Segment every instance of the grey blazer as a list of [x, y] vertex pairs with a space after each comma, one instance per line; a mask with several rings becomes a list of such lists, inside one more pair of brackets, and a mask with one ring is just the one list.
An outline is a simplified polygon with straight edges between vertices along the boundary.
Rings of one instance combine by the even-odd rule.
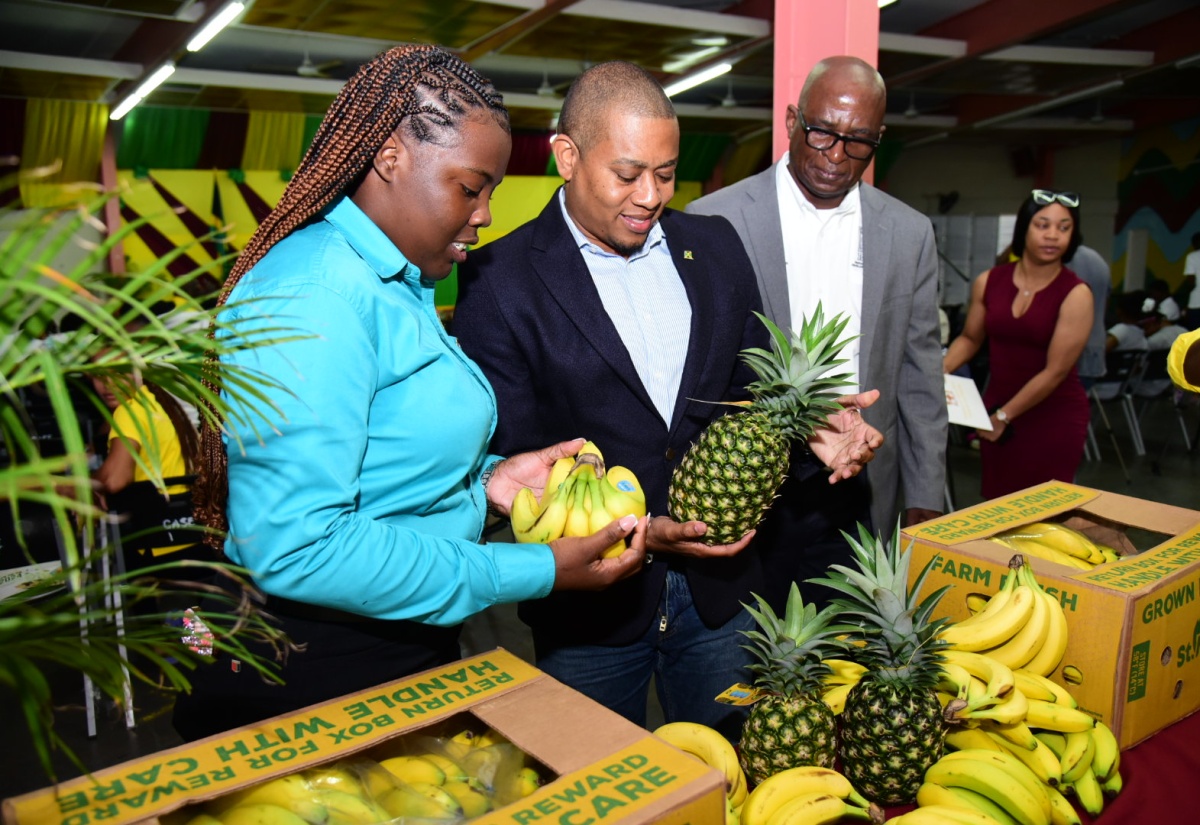
[[[861, 184], [864, 257], [860, 387], [881, 390], [881, 397], [863, 416], [885, 435], [886, 442], [866, 469], [871, 495], [871, 513], [875, 531], [888, 536], [897, 523], [901, 491], [905, 507], [943, 511], [947, 420], [937, 306], [938, 266], [931, 221], [905, 204], [867, 184]], [[775, 166], [687, 205], [688, 212], [724, 216], [735, 226], [754, 267], [767, 316], [786, 329], [791, 319], [781, 225], [776, 196]]]

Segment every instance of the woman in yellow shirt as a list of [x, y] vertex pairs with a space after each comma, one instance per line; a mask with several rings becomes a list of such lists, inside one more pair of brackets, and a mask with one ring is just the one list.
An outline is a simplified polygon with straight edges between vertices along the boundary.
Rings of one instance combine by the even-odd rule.
[[[199, 452], [197, 433], [177, 400], [164, 390], [151, 384], [141, 384], [131, 393], [135, 386], [110, 384], [99, 378], [93, 378], [93, 385], [98, 395], [112, 412], [112, 424], [108, 437], [108, 454], [102, 465], [93, 474], [100, 496], [106, 496], [119, 492], [135, 481], [144, 481], [150, 478], [146, 470], [155, 464], [151, 457], [155, 457], [163, 478], [171, 478], [191, 473], [196, 464]], [[182, 492], [186, 487], [168, 488], [168, 492]]]

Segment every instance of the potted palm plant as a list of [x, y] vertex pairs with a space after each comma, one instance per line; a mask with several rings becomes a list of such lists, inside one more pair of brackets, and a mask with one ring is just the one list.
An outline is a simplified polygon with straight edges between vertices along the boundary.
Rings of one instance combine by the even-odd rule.
[[[252, 341], [227, 321], [229, 307], [207, 308], [189, 283], [222, 265], [222, 260], [180, 279], [167, 273], [172, 254], [143, 271], [118, 277], [101, 271], [111, 249], [138, 226], [134, 224], [87, 247], [78, 263], [59, 270], [54, 264], [68, 244], [79, 244], [80, 230], [92, 223], [112, 193], [95, 193], [71, 210], [0, 210], [0, 297], [0, 501], [15, 526], [17, 547], [1, 547], [0, 569], [30, 564], [21, 514], [35, 507], [54, 523], [61, 554], [61, 571], [0, 602], [0, 681], [17, 696], [38, 757], [48, 777], [54, 779], [52, 752], [62, 750], [81, 771], [87, 770], [55, 731], [47, 669], [66, 666], [90, 678], [97, 691], [121, 702], [130, 678], [187, 691], [189, 670], [205, 662], [204, 652], [182, 643], [180, 630], [155, 608], [126, 611], [120, 636], [112, 605], [156, 605], [166, 589], [197, 586], [171, 580], [179, 565], [207, 567], [238, 585], [207, 588], [222, 607], [203, 616], [215, 651], [230, 653], [268, 677], [278, 679], [272, 664], [248, 652], [245, 642], [267, 640], [282, 652], [289, 643], [256, 608], [255, 593], [240, 569], [216, 561], [164, 564], [129, 575], [97, 576], [95, 541], [107, 515], [92, 502], [87, 448], [79, 414], [80, 404], [112, 418], [90, 383], [93, 376], [117, 383], [139, 376], [194, 406], [210, 421], [263, 413], [260, 389], [274, 382], [269, 376], [205, 362], [207, 353], [223, 354], [288, 339], [286, 329], [256, 330]], [[48, 456], [26, 403], [33, 393], [51, 413], [58, 443]], [[162, 488], [162, 470], [152, 443], [142, 469]], [[158, 316], [150, 308], [168, 300], [175, 308]], [[16, 175], [0, 180], [0, 192], [16, 184]]]

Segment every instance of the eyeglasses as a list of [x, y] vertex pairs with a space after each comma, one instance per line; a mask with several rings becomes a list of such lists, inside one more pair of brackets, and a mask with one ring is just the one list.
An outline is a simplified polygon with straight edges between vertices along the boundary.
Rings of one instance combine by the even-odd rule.
[[819, 151], [831, 150], [839, 141], [843, 142], [845, 154], [850, 158], [857, 160], [869, 160], [879, 146], [879, 141], [846, 136], [839, 133], [821, 128], [809, 126], [801, 112], [800, 123], [808, 146]]
[[1078, 208], [1080, 203], [1080, 197], [1077, 193], [1071, 192], [1056, 192], [1052, 190], [1040, 189], [1035, 189], [1030, 192], [1035, 204], [1045, 206], [1057, 201], [1059, 203], [1070, 208]]

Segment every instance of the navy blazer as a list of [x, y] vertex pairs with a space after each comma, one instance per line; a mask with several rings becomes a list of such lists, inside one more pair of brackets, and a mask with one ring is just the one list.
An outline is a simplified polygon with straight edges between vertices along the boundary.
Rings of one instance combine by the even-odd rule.
[[[496, 392], [499, 422], [492, 444], [494, 453], [509, 455], [580, 436], [596, 442], [608, 464], [629, 466], [642, 482], [651, 515], [667, 515], [667, 492], [672, 471], [707, 424], [729, 408], [708, 402], [746, 399], [745, 386], [753, 377], [738, 353], [749, 346], [770, 347], [765, 328], [752, 312], [762, 310], [754, 272], [737, 234], [726, 220], [665, 210], [660, 223], [692, 308], [690, 341], [672, 422], [664, 422], [645, 390], [617, 330], [606, 313], [582, 254], [567, 226], [556, 194], [538, 217], [508, 235], [471, 252], [459, 271], [459, 290], [453, 328], [464, 351], [480, 365]], [[551, 643], [624, 645], [642, 636], [652, 621], [668, 568], [685, 570], [700, 617], [711, 627], [726, 623], [763, 584], [762, 564], [752, 547], [731, 559], [696, 560], [659, 554], [640, 573], [602, 592], [557, 592], [544, 599], [521, 604], [520, 615], [541, 639]]]

